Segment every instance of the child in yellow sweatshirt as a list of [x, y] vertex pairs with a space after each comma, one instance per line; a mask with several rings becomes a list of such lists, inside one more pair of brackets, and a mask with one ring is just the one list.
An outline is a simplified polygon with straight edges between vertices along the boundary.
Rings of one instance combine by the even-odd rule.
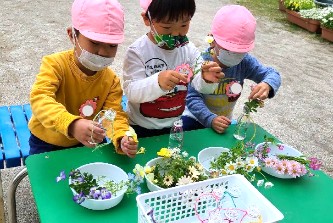
[[[72, 27], [67, 28], [67, 33], [74, 46], [74, 49], [45, 56], [42, 60], [40, 71], [32, 88], [30, 96], [30, 101], [33, 115], [29, 123], [31, 134], [29, 141], [30, 147], [30, 154], [34, 154], [78, 146], [94, 147], [98, 143], [105, 141], [105, 135], [111, 137], [117, 152], [126, 154], [130, 157], [134, 157], [137, 149], [137, 142], [125, 135], [129, 129], [128, 118], [121, 106], [122, 91], [118, 77], [109, 67], [112, 63], [116, 54], [118, 45], [124, 41], [124, 16], [122, 7], [117, 0], [96, 0], [92, 1], [80, 0], [75, 0], [72, 6]], [[99, 111], [111, 109], [116, 111], [113, 134], [106, 133], [102, 126], [92, 120]]]

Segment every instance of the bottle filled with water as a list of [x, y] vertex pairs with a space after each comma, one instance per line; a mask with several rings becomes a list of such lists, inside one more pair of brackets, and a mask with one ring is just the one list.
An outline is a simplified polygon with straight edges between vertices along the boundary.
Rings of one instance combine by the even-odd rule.
[[246, 137], [248, 128], [249, 128], [252, 123], [251, 119], [249, 114], [243, 113], [245, 114], [240, 115], [237, 121], [237, 123], [233, 136], [238, 140], [244, 140]]
[[182, 149], [183, 141], [183, 125], [182, 120], [178, 120], [174, 122], [173, 126], [170, 131], [169, 142], [168, 148], [171, 149], [177, 148]]

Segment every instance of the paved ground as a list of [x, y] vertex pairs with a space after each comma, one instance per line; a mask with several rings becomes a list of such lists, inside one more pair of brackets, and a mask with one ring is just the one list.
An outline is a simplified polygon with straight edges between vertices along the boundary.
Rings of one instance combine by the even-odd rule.
[[[256, 38], [256, 46], [252, 53], [260, 59], [264, 64], [273, 66], [280, 71], [283, 83], [277, 96], [255, 115], [255, 121], [284, 142], [293, 146], [307, 155], [313, 155], [323, 160], [325, 172], [333, 177], [333, 101], [332, 103], [333, 93], [331, 89], [333, 85], [332, 73], [333, 69], [333, 44], [320, 40], [307, 32], [302, 30], [291, 31], [279, 23], [258, 17], [258, 26]], [[38, 71], [41, 58], [44, 55], [63, 50], [72, 47], [66, 35], [65, 29], [70, 23], [70, 16], [69, 12], [71, 1], [65, 0], [52, 1], [46, 0], [0, 0], [0, 7], [0, 99], [0, 105], [6, 105], [27, 103], [30, 88]], [[194, 16], [189, 35], [192, 41], [202, 50], [205, 46], [203, 39], [209, 31], [209, 23], [219, 7], [233, 1], [219, 0], [199, 0], [197, 4], [197, 12]], [[128, 45], [141, 35], [145, 33], [139, 13], [138, 0], [121, 0], [126, 12], [126, 41], [120, 48], [113, 68], [121, 75], [121, 65], [125, 50]], [[18, 222], [39, 222], [31, 192], [29, 180], [25, 179], [18, 189]], [[4, 193], [7, 192], [9, 182], [22, 167], [6, 169], [1, 171], [3, 181]], [[244, 100], [249, 88], [248, 84], [238, 106], [235, 116], [239, 114], [241, 104]], [[46, 196], [53, 193], [46, 191]]]

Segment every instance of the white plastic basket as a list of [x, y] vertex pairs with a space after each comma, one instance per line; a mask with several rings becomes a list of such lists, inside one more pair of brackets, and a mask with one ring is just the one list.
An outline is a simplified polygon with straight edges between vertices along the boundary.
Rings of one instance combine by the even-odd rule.
[[[139, 195], [136, 199], [138, 207], [138, 223], [164, 223], [168, 222], [179, 223], [193, 223], [197, 222], [212, 223], [224, 223], [227, 218], [234, 217], [233, 222], [245, 223], [250, 221], [255, 222], [259, 222], [261, 217], [261, 222], [268, 223], [278, 222], [284, 218], [283, 214], [269, 201], [242, 175], [237, 174], [203, 181], [190, 184], [152, 192]], [[256, 217], [258, 221], [254, 221], [252, 217]]]

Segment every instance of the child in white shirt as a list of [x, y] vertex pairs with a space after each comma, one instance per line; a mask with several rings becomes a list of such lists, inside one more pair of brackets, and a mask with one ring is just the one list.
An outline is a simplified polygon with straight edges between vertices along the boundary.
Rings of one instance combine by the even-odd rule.
[[[189, 29], [190, 22], [195, 12], [195, 0], [140, 0], [141, 7], [145, 10], [142, 14], [143, 19], [146, 26], [150, 26], [150, 32], [137, 39], [127, 50], [124, 65], [124, 91], [128, 99], [128, 112], [131, 125], [135, 130], [139, 138], [168, 133], [174, 121], [180, 118], [185, 108], [185, 101], [188, 83], [191, 81], [191, 85], [200, 92], [205, 93], [212, 93], [217, 86], [214, 82], [218, 82], [223, 76], [221, 69], [215, 61], [202, 66], [203, 61], [197, 48], [187, 39], [186, 35]], [[193, 78], [190, 77], [193, 70], [197, 71]]]

